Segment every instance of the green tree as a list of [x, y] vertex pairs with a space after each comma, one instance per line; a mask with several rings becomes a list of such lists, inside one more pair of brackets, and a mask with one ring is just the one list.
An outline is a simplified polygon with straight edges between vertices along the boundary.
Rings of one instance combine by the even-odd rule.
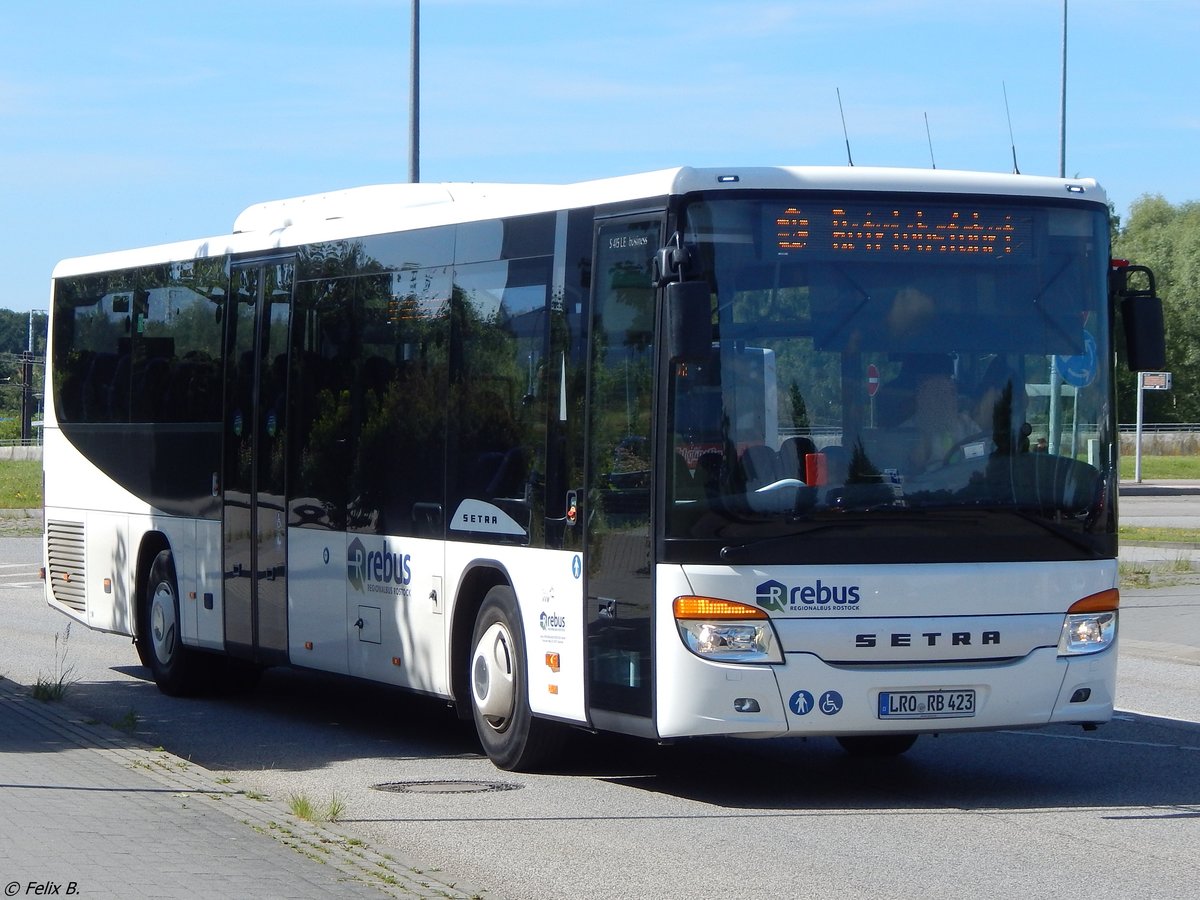
[[[1170, 393], [1148, 392], [1146, 396], [1145, 420], [1149, 422], [1200, 422], [1200, 200], [1173, 205], [1158, 195], [1146, 195], [1133, 202], [1128, 218], [1119, 229], [1114, 245], [1114, 255], [1151, 268], [1155, 274], [1158, 293], [1163, 302], [1167, 353], [1167, 368], [1173, 373], [1173, 389]], [[1136, 403], [1134, 375], [1119, 371], [1119, 413], [1122, 421], [1132, 422]]]

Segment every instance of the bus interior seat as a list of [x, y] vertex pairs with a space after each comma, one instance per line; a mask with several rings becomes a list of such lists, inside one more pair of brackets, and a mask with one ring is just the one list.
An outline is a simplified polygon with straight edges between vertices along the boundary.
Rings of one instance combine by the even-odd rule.
[[764, 445], [755, 445], [747, 448], [742, 455], [742, 467], [745, 473], [745, 481], [747, 490], [753, 490], [780, 480], [780, 459], [774, 450]]
[[781, 444], [779, 451], [779, 457], [781, 477], [798, 479], [806, 482], [806, 455], [816, 452], [815, 442], [807, 437], [794, 436], [785, 439]]

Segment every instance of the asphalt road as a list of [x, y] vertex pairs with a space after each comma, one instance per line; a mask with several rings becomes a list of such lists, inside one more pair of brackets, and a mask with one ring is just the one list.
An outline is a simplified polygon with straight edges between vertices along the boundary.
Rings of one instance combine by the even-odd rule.
[[[1160, 527], [1200, 529], [1200, 487], [1194, 491], [1151, 494], [1124, 494], [1119, 499], [1119, 514], [1122, 525], [1141, 525], [1149, 527]], [[1151, 486], [1146, 486], [1148, 492], [1156, 489]]]
[[0, 537], [1, 675], [25, 684], [70, 670], [67, 704], [231, 779], [234, 784], [279, 798], [301, 793], [319, 803], [336, 796], [346, 805], [342, 824], [379, 849], [391, 848], [440, 872], [487, 888], [487, 896], [512, 898], [767, 897], [1191, 897], [1200, 878], [1196, 849], [1200, 832], [1200, 588], [1183, 575], [1153, 588], [1123, 591], [1120, 710], [1114, 722], [1092, 733], [1065, 727], [922, 738], [903, 759], [867, 762], [846, 757], [831, 740], [699, 741], [664, 747], [628, 739], [579, 734], [560, 773], [531, 776], [499, 772], [481, 754], [472, 730], [439, 703], [368, 685], [295, 671], [269, 671], [255, 694], [239, 698], [178, 700], [159, 695], [126, 639], [87, 632], [45, 606], [37, 579], [38, 541]]

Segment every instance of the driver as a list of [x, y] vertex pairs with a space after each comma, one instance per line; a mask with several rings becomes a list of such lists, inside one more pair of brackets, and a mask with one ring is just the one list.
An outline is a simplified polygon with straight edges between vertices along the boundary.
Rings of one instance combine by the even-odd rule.
[[900, 427], [914, 429], [919, 436], [911, 455], [910, 462], [915, 471], [921, 471], [941, 465], [952, 450], [966, 439], [982, 430], [971, 417], [960, 410], [957, 385], [953, 377], [953, 360], [946, 354], [923, 354], [910, 357], [904, 362], [903, 377], [913, 385], [913, 407], [911, 416]]

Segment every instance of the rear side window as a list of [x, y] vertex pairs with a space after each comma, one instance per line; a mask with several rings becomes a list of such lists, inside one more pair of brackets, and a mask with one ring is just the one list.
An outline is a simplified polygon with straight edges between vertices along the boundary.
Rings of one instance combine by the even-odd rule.
[[53, 350], [54, 394], [57, 417], [63, 423], [219, 422], [221, 405], [220, 349], [225, 292], [228, 281], [226, 261], [220, 259], [150, 266], [58, 280], [55, 285]]

